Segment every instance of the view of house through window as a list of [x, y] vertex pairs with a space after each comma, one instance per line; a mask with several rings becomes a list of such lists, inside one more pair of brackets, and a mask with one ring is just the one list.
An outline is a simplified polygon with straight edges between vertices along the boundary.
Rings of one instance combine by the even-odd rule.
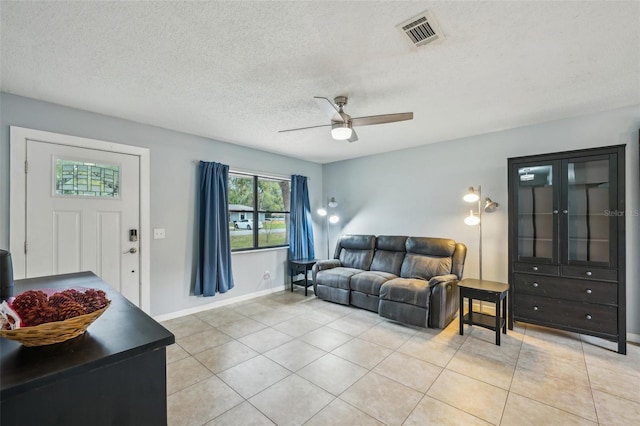
[[289, 244], [290, 199], [290, 181], [285, 179], [270, 178], [243, 174], [229, 173], [229, 205], [231, 248], [235, 251], [284, 246]]

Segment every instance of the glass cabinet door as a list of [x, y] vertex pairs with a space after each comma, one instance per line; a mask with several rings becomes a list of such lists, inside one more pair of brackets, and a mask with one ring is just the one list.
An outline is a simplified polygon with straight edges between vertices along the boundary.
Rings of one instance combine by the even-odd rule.
[[563, 249], [563, 260], [568, 263], [578, 264], [587, 263], [608, 266], [612, 256], [611, 250], [616, 246], [612, 240], [616, 234], [615, 225], [617, 221], [611, 219], [618, 213], [610, 208], [616, 205], [612, 188], [616, 187], [615, 182], [611, 182], [615, 177], [613, 163], [609, 156], [600, 156], [566, 160], [563, 165], [563, 175], [566, 179], [567, 205], [562, 209], [564, 218], [562, 228], [566, 236], [563, 240], [567, 242]]
[[544, 164], [519, 164], [515, 171], [516, 206], [517, 224], [515, 231], [517, 235], [517, 260], [526, 261], [553, 263], [557, 262], [557, 246], [555, 242], [557, 231], [557, 191], [553, 189], [557, 184], [554, 171], [558, 167], [554, 161]]

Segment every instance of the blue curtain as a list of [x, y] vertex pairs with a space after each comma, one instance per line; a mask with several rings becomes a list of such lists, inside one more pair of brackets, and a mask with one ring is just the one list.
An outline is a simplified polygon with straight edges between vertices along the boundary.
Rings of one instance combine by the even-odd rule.
[[292, 185], [291, 189], [290, 232], [289, 257], [291, 259], [315, 258], [314, 241], [307, 182], [307, 176], [292, 175], [291, 179]]
[[224, 293], [234, 287], [232, 271], [229, 224], [228, 199], [228, 182], [229, 166], [212, 162], [200, 162], [198, 174], [198, 246], [195, 288], [195, 295], [214, 296], [216, 292]]

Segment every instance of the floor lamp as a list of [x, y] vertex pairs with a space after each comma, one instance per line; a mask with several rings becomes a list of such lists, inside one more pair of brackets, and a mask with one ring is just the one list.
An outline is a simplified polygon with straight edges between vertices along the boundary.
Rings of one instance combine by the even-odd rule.
[[467, 193], [463, 196], [464, 201], [471, 203], [477, 202], [477, 211], [471, 210], [469, 215], [464, 220], [465, 224], [472, 226], [478, 225], [479, 233], [479, 279], [483, 280], [482, 269], [482, 212], [491, 213], [497, 210], [500, 205], [489, 198], [484, 199], [484, 207], [482, 204], [482, 199], [481, 186], [479, 185], [477, 189], [470, 187]]
[[[471, 203], [477, 202], [477, 211], [471, 210], [469, 215], [464, 220], [465, 224], [472, 226], [478, 225], [479, 233], [479, 279], [483, 280], [482, 269], [482, 212], [491, 213], [497, 210], [499, 204], [487, 197], [484, 201], [484, 206], [482, 206], [482, 199], [481, 186], [479, 185], [477, 189], [470, 186], [468, 192], [463, 196], [464, 201]], [[483, 310], [483, 304], [481, 300], [479, 303], [481, 313]]]
[[327, 207], [322, 207], [317, 210], [317, 212], [320, 216], [325, 217], [326, 222], [325, 225], [326, 240], [327, 246], [327, 259], [331, 258], [330, 257], [329, 236], [329, 228], [330, 224], [334, 224], [339, 221], [339, 217], [335, 214], [329, 214], [329, 209], [337, 207], [339, 203], [335, 200], [335, 196], [327, 199]]

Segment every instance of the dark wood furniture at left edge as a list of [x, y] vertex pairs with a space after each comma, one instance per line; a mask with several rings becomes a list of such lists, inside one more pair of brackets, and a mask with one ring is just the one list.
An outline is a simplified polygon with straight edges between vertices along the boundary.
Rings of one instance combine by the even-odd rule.
[[108, 310], [89, 327], [85, 334], [63, 343], [38, 347], [25, 347], [11, 340], [0, 339], [0, 424], [28, 426], [33, 425], [167, 425], [166, 374], [166, 346], [175, 343], [175, 336], [91, 272], [68, 274], [15, 281], [15, 295], [30, 289], [61, 289], [79, 287], [103, 289], [112, 303]]

